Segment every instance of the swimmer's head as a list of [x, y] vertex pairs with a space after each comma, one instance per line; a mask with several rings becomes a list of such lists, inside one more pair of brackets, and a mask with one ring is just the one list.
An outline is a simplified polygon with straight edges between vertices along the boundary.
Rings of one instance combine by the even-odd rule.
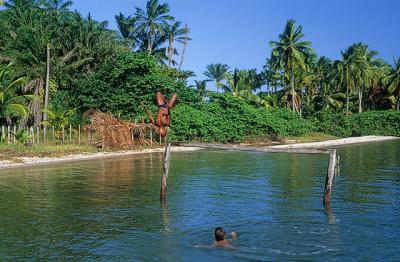
[[214, 235], [215, 239], [217, 242], [222, 241], [224, 240], [225, 236], [225, 230], [221, 227], [217, 227], [215, 230]]

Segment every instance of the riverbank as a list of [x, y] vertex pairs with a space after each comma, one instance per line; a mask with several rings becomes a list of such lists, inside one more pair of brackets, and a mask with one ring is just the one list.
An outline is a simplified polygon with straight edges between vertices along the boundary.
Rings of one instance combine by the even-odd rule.
[[[33, 156], [27, 153], [21, 152], [19, 156], [8, 159], [0, 160], [0, 169], [6, 169], [16, 167], [29, 166], [41, 164], [87, 160], [109, 157], [115, 157], [139, 154], [154, 153], [161, 153], [164, 151], [164, 147], [154, 148], [149, 148], [137, 150], [119, 151], [109, 151], [111, 152], [97, 150], [89, 147], [84, 149], [87, 151], [74, 153], [74, 147], [69, 151], [63, 153], [70, 152], [70, 154], [64, 155], [59, 155], [55, 154], [48, 156]], [[290, 143], [296, 140], [287, 141], [285, 142], [291, 144], [262, 146], [258, 146], [259, 151], [272, 151], [276, 152], [288, 150], [316, 149], [316, 150], [345, 145], [383, 141], [399, 139], [399, 137], [389, 136], [366, 136], [362, 137], [354, 137], [316, 142], [304, 143]], [[182, 152], [199, 150], [203, 147], [211, 147], [206, 144], [194, 143], [190, 143], [182, 146], [173, 146], [171, 149], [172, 152]], [[224, 145], [219, 148], [230, 149], [228, 148], [234, 149], [238, 147], [238, 145]], [[246, 145], [242, 145], [241, 148], [254, 148], [254, 146]]]
[[[157, 148], [149, 148], [138, 150], [117, 151], [107, 152], [104, 151], [100, 152], [89, 152], [79, 153], [67, 155], [56, 157], [34, 157], [30, 156], [20, 157], [15, 157], [9, 160], [0, 160], [0, 169], [5, 169], [17, 167], [33, 166], [34, 165], [55, 163], [64, 162], [71, 162], [76, 161], [96, 159], [101, 158], [116, 157], [140, 154], [155, 153], [160, 153], [164, 152], [164, 147]], [[189, 147], [171, 146], [171, 152], [183, 152], [199, 150], [201, 149], [197, 147]]]

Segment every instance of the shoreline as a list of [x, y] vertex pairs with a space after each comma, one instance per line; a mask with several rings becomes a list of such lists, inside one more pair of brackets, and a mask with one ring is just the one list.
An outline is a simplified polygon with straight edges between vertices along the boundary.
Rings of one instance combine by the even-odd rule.
[[280, 145], [268, 146], [269, 148], [286, 149], [306, 149], [310, 148], [317, 149], [323, 149], [327, 147], [334, 147], [344, 145], [358, 144], [362, 143], [375, 142], [379, 142], [391, 140], [395, 140], [400, 139], [400, 137], [390, 136], [363, 136], [361, 137], [353, 137], [338, 139], [324, 141], [318, 142], [300, 143], [288, 144]]
[[[8, 160], [0, 161], [0, 170], [22, 167], [26, 167], [38, 165], [79, 161], [113, 157], [127, 156], [132, 155], [154, 153], [160, 153], [164, 152], [164, 147], [160, 148], [156, 148], [140, 150], [134, 150], [115, 152], [104, 152], [81, 154], [77, 154], [60, 157], [20, 157], [21, 163], [16, 163]], [[400, 137], [388, 136], [365, 136], [361, 137], [354, 137], [324, 141], [320, 142], [300, 143], [268, 146], [260, 147], [267, 149], [276, 149], [280, 150], [291, 149], [323, 149], [329, 147], [334, 147], [338, 146], [382, 141], [395, 140], [400, 139]], [[189, 146], [171, 146], [171, 152], [188, 152], [202, 150], [202, 148], [198, 146]], [[235, 145], [231, 146], [235, 148]]]
[[[165, 149], [164, 147], [160, 148], [155, 148], [139, 150], [133, 150], [114, 152], [102, 152], [82, 154], [76, 154], [59, 157], [20, 157], [19, 159], [24, 162], [17, 163], [7, 160], [0, 161], [0, 171], [3, 170], [21, 167], [26, 167], [47, 164], [51, 164], [72, 162], [90, 160], [105, 158], [126, 156], [143, 154], [156, 153], [163, 153]], [[171, 152], [187, 152], [196, 151], [202, 149], [195, 147], [189, 147], [171, 146]]]

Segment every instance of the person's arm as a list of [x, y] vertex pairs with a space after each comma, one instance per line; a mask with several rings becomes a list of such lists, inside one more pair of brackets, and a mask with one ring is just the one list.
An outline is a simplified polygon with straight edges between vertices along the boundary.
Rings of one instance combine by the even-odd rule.
[[231, 232], [232, 241], [233, 240], [237, 240], [238, 234], [235, 232]]
[[154, 120], [150, 111], [144, 106], [143, 102], [142, 101], [141, 105], [145, 111], [149, 118], [151, 122], [155, 127], [156, 125], [156, 124]]

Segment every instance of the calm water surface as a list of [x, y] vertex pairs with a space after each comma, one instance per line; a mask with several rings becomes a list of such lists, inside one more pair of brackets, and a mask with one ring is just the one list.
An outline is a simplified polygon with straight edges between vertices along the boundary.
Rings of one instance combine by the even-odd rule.
[[[400, 140], [380, 143], [342, 147], [337, 151], [341, 157], [341, 172], [334, 182], [331, 210], [324, 210], [322, 203], [323, 188], [327, 164], [327, 156], [309, 155], [208, 151], [172, 154], [167, 205], [162, 206], [159, 202], [159, 192], [162, 154], [144, 155], [51, 165], [0, 171], [0, 260], [59, 260], [110, 261], [212, 261], [318, 260], [355, 261], [398, 260], [400, 243]], [[195, 245], [209, 245], [213, 239], [212, 233], [216, 226], [222, 226], [228, 231], [236, 230], [240, 237], [235, 243], [237, 250], [228, 250], [213, 248], [196, 248]]]

